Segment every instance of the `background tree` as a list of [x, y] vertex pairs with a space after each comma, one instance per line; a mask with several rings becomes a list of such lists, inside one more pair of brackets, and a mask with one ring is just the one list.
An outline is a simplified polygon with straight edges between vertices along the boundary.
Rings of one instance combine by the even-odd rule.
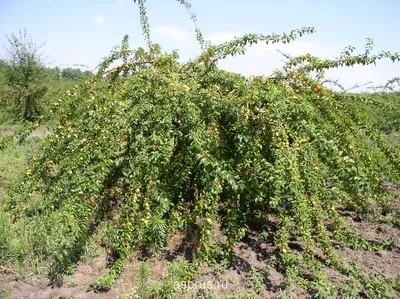
[[61, 69], [58, 67], [49, 68], [51, 67], [47, 68], [47, 72], [52, 80], [57, 80], [58, 82], [61, 78]]
[[71, 80], [78, 81], [86, 79], [91, 73], [92, 72], [86, 71], [82, 72], [80, 68], [68, 68], [70, 67], [63, 69], [61, 73], [61, 77], [65, 79], [69, 79]]
[[0, 59], [0, 81], [1, 85], [4, 85], [5, 76], [5, 72], [7, 68], [7, 65], [5, 61]]
[[8, 93], [7, 99], [2, 101], [9, 105], [13, 113], [24, 120], [32, 121], [41, 113], [40, 102], [47, 89], [45, 82], [48, 76], [45, 59], [41, 50], [44, 45], [44, 43], [39, 46], [35, 44], [30, 36], [28, 36], [26, 29], [20, 30], [18, 35], [13, 34], [7, 36], [9, 47], [6, 47], [6, 55], [4, 60], [5, 68], [4, 76], [5, 82], [11, 90]]
[[6, 62], [4, 60], [0, 59], [0, 73], [3, 73], [5, 70], [7, 66]]

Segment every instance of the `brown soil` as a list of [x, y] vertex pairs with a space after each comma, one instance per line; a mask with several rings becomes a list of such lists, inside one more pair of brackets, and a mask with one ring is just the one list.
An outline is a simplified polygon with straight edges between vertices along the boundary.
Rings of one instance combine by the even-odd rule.
[[[128, 262], [122, 275], [117, 281], [109, 292], [100, 294], [86, 291], [88, 286], [107, 271], [107, 261], [104, 253], [98, 257], [79, 264], [75, 273], [65, 277], [62, 288], [51, 287], [48, 283], [48, 279], [43, 275], [36, 275], [21, 279], [17, 279], [12, 273], [0, 274], [0, 290], [9, 290], [8, 298], [27, 298], [32, 299], [59, 298], [135, 298], [138, 282], [138, 272], [141, 261], [133, 257]], [[200, 295], [206, 287], [207, 283], [211, 284], [217, 298], [232, 291], [243, 293], [249, 288], [252, 268], [263, 270], [268, 274], [265, 278], [264, 283], [265, 291], [259, 294], [259, 298], [276, 298], [276, 294], [284, 281], [284, 277], [274, 265], [276, 247], [268, 240], [261, 240], [256, 233], [251, 233], [234, 249], [239, 258], [229, 270], [218, 266], [203, 267], [191, 287], [186, 293], [177, 293], [174, 298], [186, 298], [190, 293], [204, 299]], [[338, 250], [348, 264], [357, 264], [367, 273], [382, 273], [385, 277], [392, 278], [400, 274], [400, 249], [397, 243], [391, 250], [377, 252], [370, 252], [338, 247]], [[150, 258], [146, 261], [151, 271], [150, 285], [160, 285], [164, 277], [164, 272], [169, 261], [182, 260], [186, 258], [191, 258], [191, 251], [184, 236], [176, 234], [166, 248], [163, 255]], [[369, 240], [380, 241], [388, 240], [392, 235], [400, 237], [400, 229], [386, 225], [371, 223], [360, 223], [348, 220], [355, 231], [360, 233]], [[346, 282], [348, 278], [335, 270], [329, 269], [327, 275], [329, 280], [335, 284]], [[295, 298], [311, 298], [313, 296], [296, 285], [292, 290], [295, 294]], [[337, 294], [332, 298], [341, 298]], [[296, 247], [295, 241], [292, 246]]]
[[[91, 299], [100, 298], [140, 298], [135, 295], [137, 290], [139, 269], [141, 261], [133, 256], [128, 262], [122, 275], [108, 293], [96, 294], [92, 291], [87, 292], [88, 286], [107, 272], [107, 260], [104, 251], [100, 256], [80, 263], [73, 274], [65, 277], [62, 288], [51, 287], [45, 275], [27, 275], [23, 280], [12, 273], [8, 273], [0, 266], [0, 298], [27, 299], [39, 299], [56, 298], [60, 299], [85, 298]], [[235, 252], [238, 256], [238, 260], [228, 269], [217, 266], [206, 266], [199, 272], [195, 281], [191, 284], [193, 288], [184, 293], [175, 294], [174, 298], [186, 298], [191, 294], [199, 298], [209, 298], [200, 296], [206, 287], [207, 283], [211, 284], [218, 299], [233, 290], [243, 294], [250, 287], [252, 269], [256, 268], [267, 273], [263, 282], [265, 290], [259, 294], [259, 298], [275, 298], [284, 281], [284, 277], [276, 265], [276, 248], [272, 241], [273, 230], [266, 239], [261, 239], [258, 232], [250, 232], [243, 241], [235, 248]], [[357, 264], [366, 274], [380, 273], [387, 278], [396, 278], [400, 273], [400, 228], [388, 224], [356, 221], [352, 215], [344, 216], [346, 221], [354, 231], [369, 240], [375, 242], [385, 242], [397, 238], [389, 250], [377, 252], [370, 252], [362, 250], [353, 250], [337, 246], [337, 250], [348, 264]], [[196, 241], [190, 236], [175, 234], [161, 256], [153, 257], [146, 260], [152, 273], [148, 285], [160, 285], [164, 279], [164, 274], [168, 262], [193, 258], [193, 253], [188, 240]], [[328, 268], [327, 277], [333, 284], [340, 284], [346, 282], [349, 278], [334, 270]], [[296, 298], [313, 298], [313, 295], [296, 285], [292, 290]], [[219, 230], [214, 230], [213, 234], [216, 241], [223, 239]], [[291, 246], [295, 251], [302, 245], [297, 242], [291, 242]], [[399, 200], [393, 200], [393, 207], [399, 212]], [[398, 185], [389, 185], [389, 187], [396, 191], [400, 189]], [[337, 293], [332, 298], [341, 298]]]
[[[40, 138], [49, 136], [50, 134], [51, 136], [51, 131], [46, 128], [40, 127], [30, 133], [29, 137], [40, 137]], [[14, 134], [16, 132], [12, 130], [2, 130], [4, 131], [0, 131], [0, 137]]]

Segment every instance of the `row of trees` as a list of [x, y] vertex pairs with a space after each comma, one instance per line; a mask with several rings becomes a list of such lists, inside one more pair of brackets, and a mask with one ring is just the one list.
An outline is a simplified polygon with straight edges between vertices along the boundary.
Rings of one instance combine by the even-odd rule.
[[79, 81], [87, 78], [92, 74], [91, 72], [87, 70], [85, 71], [81, 71], [81, 69], [77, 68], [71, 68], [67, 67], [69, 68], [64, 68], [60, 73], [61, 78], [62, 78]]
[[[73, 68], [69, 67], [61, 69], [60, 67], [48, 67], [44, 66], [44, 71], [49, 78], [54, 79], [65, 79], [75, 81], [79, 81], [87, 79], [93, 73], [88, 70], [84, 71], [79, 68]], [[0, 59], [0, 74], [4, 77], [7, 72], [11, 74], [13, 65], [8, 63], [7, 59]]]
[[65, 83], [74, 84], [89, 77], [92, 73], [89, 71], [83, 71], [78, 68], [65, 68], [61, 70], [59, 67], [51, 67], [47, 59], [42, 50], [44, 44], [37, 46], [32, 39], [27, 33], [26, 29], [19, 31], [19, 35], [13, 34], [7, 36], [8, 44], [6, 48], [5, 57], [0, 60], [0, 82], [1, 80], [0, 104], [19, 119], [32, 121], [40, 115], [48, 104], [44, 99], [49, 90], [61, 85], [64, 87]]

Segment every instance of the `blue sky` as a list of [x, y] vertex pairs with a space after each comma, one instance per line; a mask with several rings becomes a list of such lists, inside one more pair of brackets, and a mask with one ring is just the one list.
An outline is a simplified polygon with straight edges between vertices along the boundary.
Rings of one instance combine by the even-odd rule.
[[[345, 46], [351, 45], [362, 51], [367, 37], [374, 39], [377, 50], [400, 51], [400, 19], [398, 15], [400, 8], [400, 0], [347, 0], [208, 0], [191, 0], [192, 9], [198, 18], [198, 24], [207, 39], [216, 44], [246, 33], [261, 33], [265, 34], [289, 32], [293, 29], [305, 26], [316, 27], [316, 34], [298, 39], [293, 44], [274, 46], [258, 45], [248, 51], [246, 55], [225, 60], [219, 64], [222, 68], [247, 75], [268, 74], [274, 69], [282, 65], [283, 58], [275, 49], [279, 49], [293, 55], [309, 53], [326, 58], [335, 58]], [[26, 28], [37, 44], [46, 41], [45, 51], [54, 66], [66, 67], [76, 64], [83, 64], [93, 68], [108, 54], [112, 47], [120, 43], [125, 34], [129, 34], [132, 48], [144, 46], [139, 20], [138, 6], [131, 0], [35, 0], [0, 0], [0, 44], [7, 45], [6, 35], [18, 32], [19, 28]], [[200, 49], [194, 38], [194, 28], [188, 12], [174, 0], [147, 0], [153, 41], [161, 44], [165, 52], [178, 48], [182, 61], [200, 53]], [[396, 76], [400, 76], [400, 64], [382, 60], [377, 66], [348, 68], [330, 71], [327, 75], [333, 79], [340, 79], [343, 84], [349, 87], [370, 81], [381, 84]], [[4, 49], [0, 47], [0, 56], [4, 55]]]

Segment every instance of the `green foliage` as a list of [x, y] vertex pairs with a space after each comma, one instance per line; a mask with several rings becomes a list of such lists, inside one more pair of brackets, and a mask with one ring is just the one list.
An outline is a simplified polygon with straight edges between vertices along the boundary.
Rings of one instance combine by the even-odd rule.
[[185, 287], [187, 283], [193, 279], [193, 275], [194, 273], [193, 269], [193, 265], [192, 265], [186, 261], [180, 261], [176, 262], [170, 262], [167, 267], [164, 280], [161, 286], [157, 286], [153, 287], [153, 296], [156, 298], [169, 298], [177, 292], [186, 292], [187, 290]]
[[[255, 299], [260, 298], [254, 291], [250, 290], [249, 290], [245, 292], [237, 291], [231, 291], [226, 294], [220, 298], [227, 299], [234, 299], [238, 298], [245, 299]], [[288, 298], [290, 297], [286, 297], [284, 298]]]
[[[348, 104], [352, 106], [352, 109], [356, 110], [370, 121], [370, 125], [386, 135], [388, 141], [393, 151], [400, 152], [400, 92], [388, 90], [386, 87], [385, 91], [376, 92], [371, 94], [361, 94], [360, 96], [364, 97], [364, 101], [349, 99]], [[394, 80], [390, 80], [385, 86], [391, 82]]]
[[278, 299], [295, 298], [295, 295], [291, 289], [289, 284], [289, 286], [281, 289], [276, 294]]
[[0, 83], [1, 85], [5, 85], [6, 83], [6, 76], [7, 64], [4, 60], [0, 59]]
[[261, 269], [253, 268], [252, 266], [251, 271], [251, 277], [249, 282], [248, 283], [248, 287], [253, 290], [256, 294], [261, 295], [266, 291], [265, 286], [269, 275], [268, 271]]
[[7, 64], [4, 60], [0, 59], [0, 73], [1, 73], [5, 72], [7, 68]]
[[370, 98], [373, 101], [374, 105], [366, 105], [362, 102], [358, 102], [354, 101], [353, 104], [357, 110], [364, 114], [371, 119], [371, 125], [374, 127], [387, 134], [394, 132], [400, 132], [400, 121], [399, 117], [400, 109], [400, 92], [383, 92], [385, 93], [363, 94], [361, 96]]
[[32, 121], [40, 114], [40, 108], [38, 103], [45, 93], [47, 88], [44, 81], [47, 79], [47, 75], [43, 55], [40, 51], [43, 45], [38, 47], [28, 35], [26, 30], [20, 30], [18, 35], [12, 34], [7, 37], [9, 44], [9, 48], [6, 48], [6, 56], [5, 79], [9, 88], [7, 92], [8, 96], [6, 99], [1, 99], [6, 102], [1, 106], [11, 105], [13, 111], [22, 119]]
[[139, 273], [139, 280], [137, 294], [139, 297], [144, 299], [147, 298], [151, 298], [150, 295], [150, 289], [148, 284], [149, 280], [150, 273], [150, 269], [147, 263], [143, 262], [140, 264]]
[[[33, 248], [36, 244], [29, 241], [40, 242], [44, 240], [34, 240], [34, 236], [29, 236], [30, 233], [24, 227], [23, 221], [16, 222], [16, 215], [7, 213], [0, 211], [0, 258], [2, 266], [11, 266], [17, 264], [26, 264], [31, 263], [36, 260], [35, 253], [29, 251]], [[33, 148], [40, 145], [39, 139], [34, 138], [21, 145], [14, 143], [9, 144], [3, 151], [0, 151], [0, 205], [12, 199], [8, 197], [14, 184], [22, 179], [23, 172], [27, 164], [31, 162]], [[22, 204], [17, 208], [23, 208]]]
[[357, 298], [360, 292], [360, 289], [358, 285], [353, 281], [347, 281], [349, 282], [344, 282], [339, 284], [338, 287], [338, 294], [339, 298], [348, 299], [350, 299]]
[[77, 68], [64, 68], [61, 72], [61, 76], [62, 78], [76, 81], [79, 81], [87, 79], [91, 74], [91, 72], [90, 71], [86, 71], [82, 72], [81, 69]]
[[[335, 91], [322, 87], [324, 70], [336, 66], [373, 63], [380, 58], [398, 59], [398, 54], [384, 52], [374, 55], [369, 44], [363, 54], [355, 55], [347, 48], [337, 60], [321, 60], [308, 54], [289, 59], [283, 69], [275, 72], [271, 77], [246, 77], [218, 69], [217, 62], [226, 56], [244, 53], [246, 46], [260, 42], [271, 43], [287, 43], [302, 35], [312, 33], [314, 28], [302, 28], [287, 34], [256, 35], [250, 34], [221, 45], [208, 45], [200, 56], [184, 64], [180, 63], [176, 52], [162, 54], [160, 46], [151, 44], [143, 1], [139, 1], [142, 24], [150, 49], [130, 50], [127, 36], [100, 65], [97, 75], [74, 87], [58, 100], [52, 112], [57, 121], [54, 131], [35, 157], [18, 189], [2, 208], [3, 220], [8, 216], [16, 215], [13, 227], [16, 236], [21, 228], [30, 227], [29, 236], [20, 233], [21, 244], [27, 244], [37, 258], [50, 258], [49, 275], [54, 284], [61, 285], [63, 275], [72, 271], [93, 234], [105, 226], [104, 241], [115, 260], [109, 272], [90, 287], [96, 291], [107, 291], [122, 272], [125, 261], [134, 250], [147, 254], [161, 251], [172, 233], [178, 230], [185, 232], [196, 226], [198, 232], [194, 245], [196, 252], [193, 263], [170, 264], [166, 283], [155, 292], [160, 296], [171, 296], [175, 290], [173, 282], [190, 280], [201, 263], [228, 259], [234, 256], [233, 249], [251, 227], [256, 215], [264, 215], [261, 225], [271, 226], [270, 219], [274, 218], [277, 231], [273, 239], [278, 249], [281, 267], [286, 276], [322, 297], [331, 295], [334, 289], [323, 276], [322, 265], [332, 267], [362, 284], [370, 294], [376, 294], [368, 286], [377, 284], [356, 267], [345, 264], [333, 245], [335, 241], [346, 247], [380, 251], [388, 245], [370, 242], [355, 233], [345, 222], [338, 209], [355, 211], [360, 218], [392, 212], [389, 205], [392, 195], [383, 185], [383, 181], [399, 182], [399, 155], [386, 141], [384, 135], [374, 128], [364, 114], [349, 103], [357, 101], [370, 105], [380, 105], [379, 101], [361, 96]], [[290, 249], [289, 242], [294, 239], [301, 242], [301, 251]], [[225, 237], [214, 241], [212, 231], [218, 228]], [[324, 254], [319, 261], [315, 257], [317, 250]], [[119, 67], [109, 67], [114, 62], [120, 62]], [[385, 107], [397, 108], [388, 102]]]
[[82, 255], [81, 259], [84, 261], [89, 261], [99, 256], [100, 254], [100, 250], [93, 240], [89, 240], [85, 245], [83, 249]]
[[[53, 102], [59, 100], [60, 97], [65, 95], [65, 91], [71, 88], [84, 79], [89, 78], [92, 74], [88, 71], [83, 72], [79, 69], [64, 69], [62, 73], [59, 67], [48, 67], [44, 55], [41, 51], [44, 45], [37, 46], [28, 35], [26, 30], [19, 30], [19, 35], [12, 34], [8, 37], [8, 46], [4, 60], [0, 60], [0, 124], [4, 125], [8, 125], [16, 123], [20, 124], [24, 124], [23, 132], [19, 132], [16, 136], [11, 136], [5, 139], [0, 140], [0, 148], [4, 148], [11, 141], [19, 138], [18, 134], [25, 136], [37, 127], [38, 123], [47, 122], [52, 122], [51, 113], [52, 106], [60, 104]], [[46, 115], [46, 119], [41, 119], [42, 115]]]
[[0, 299], [5, 299], [9, 298], [9, 297], [11, 293], [11, 288], [9, 287], [8, 287], [4, 288], [4, 289], [0, 291]]
[[52, 67], [48, 67], [47, 66], [46, 71], [50, 79], [56, 81], [60, 80], [61, 76], [61, 71], [59, 67], [55, 67], [51, 68]]
[[[88, 71], [82, 72], [78, 69], [80, 73], [80, 78], [70, 79], [62, 78], [60, 69], [57, 67], [46, 67], [39, 58], [41, 57], [35, 44], [25, 34], [20, 33], [20, 40], [13, 35], [10, 39], [10, 43], [15, 42], [9, 51], [10, 53], [16, 49], [22, 53], [17, 54], [21, 56], [26, 52], [29, 59], [21, 61], [17, 66], [13, 66], [10, 58], [8, 62], [0, 60], [0, 69], [0, 112], [0, 128], [19, 127], [14, 134], [0, 138], [0, 149], [4, 149], [8, 144], [14, 141], [21, 141], [40, 125], [44, 123], [51, 126], [58, 122], [59, 117], [53, 114], [53, 110], [57, 110], [67, 90], [72, 88], [84, 78], [88, 78], [92, 74]], [[16, 78], [20, 78], [19, 73], [30, 87], [27, 89], [15, 80], [10, 81], [9, 74]], [[37, 82], [34, 80], [40, 74], [42, 80]], [[23, 115], [26, 111], [30, 116], [25, 118]], [[26, 67], [25, 62], [33, 64]], [[37, 83], [29, 85], [32, 80]], [[19, 68], [14, 75], [15, 68]], [[32, 108], [30, 112], [27, 111]]]

